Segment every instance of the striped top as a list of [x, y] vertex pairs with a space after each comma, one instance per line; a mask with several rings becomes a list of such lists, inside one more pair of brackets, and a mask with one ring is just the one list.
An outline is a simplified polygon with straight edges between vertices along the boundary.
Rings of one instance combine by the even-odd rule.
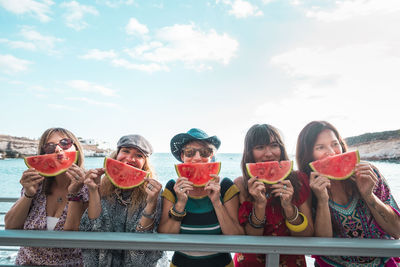
[[[189, 234], [222, 234], [221, 228], [211, 201], [208, 196], [197, 198], [189, 197], [185, 207], [187, 214], [184, 218], [181, 223], [180, 233]], [[240, 192], [237, 187], [229, 178], [225, 178], [220, 182], [221, 187], [220, 191], [221, 195], [221, 202], [224, 203], [230, 200]], [[176, 203], [176, 195], [174, 190], [175, 180], [170, 180], [167, 184], [162, 196], [173, 203]]]

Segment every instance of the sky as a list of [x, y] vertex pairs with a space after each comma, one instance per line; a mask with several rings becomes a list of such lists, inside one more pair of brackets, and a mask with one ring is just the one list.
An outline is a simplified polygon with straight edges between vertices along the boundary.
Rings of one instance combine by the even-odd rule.
[[400, 129], [400, 97], [400, 1], [396, 0], [204, 0], [167, 0], [163, 1], [139, 0], [58, 1], [52, 0], [0, 0], [0, 134], [38, 138], [49, 127], [65, 127], [79, 137], [108, 142], [112, 148], [121, 136], [128, 134], [141, 134], [152, 143], [155, 152], [169, 152], [169, 142], [173, 136], [195, 127], [203, 129], [210, 135], [217, 135], [222, 141], [220, 152], [242, 152], [244, 136], [249, 128], [255, 123], [268, 123], [278, 128], [282, 134], [289, 153], [294, 154], [298, 134], [307, 123], [314, 120], [327, 120], [337, 127], [343, 138], [370, 132]]

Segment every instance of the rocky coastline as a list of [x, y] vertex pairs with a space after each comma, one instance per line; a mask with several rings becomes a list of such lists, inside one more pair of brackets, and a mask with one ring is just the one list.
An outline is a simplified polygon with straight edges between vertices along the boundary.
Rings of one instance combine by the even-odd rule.
[[363, 134], [363, 135], [346, 138], [345, 139], [349, 147], [349, 150], [359, 150], [361, 159], [365, 160], [380, 161], [389, 161], [400, 162], [400, 130], [396, 130], [394, 131], [389, 131], [370, 133]]
[[[8, 135], [4, 135], [0, 134], [0, 159], [9, 158], [20, 158], [28, 156], [32, 156], [37, 154], [37, 151], [39, 140], [36, 140], [23, 137], [16, 137]], [[86, 144], [82, 143], [83, 150], [86, 157], [103, 157], [109, 155], [111, 151], [109, 149], [105, 149], [99, 148], [98, 144]]]

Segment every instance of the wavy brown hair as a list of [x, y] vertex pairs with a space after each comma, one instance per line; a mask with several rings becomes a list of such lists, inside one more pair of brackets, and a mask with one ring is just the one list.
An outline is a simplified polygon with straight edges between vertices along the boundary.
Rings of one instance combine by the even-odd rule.
[[[141, 203], [145, 202], [146, 196], [145, 187], [146, 183], [139, 186], [132, 189], [131, 198], [132, 202], [128, 212], [132, 213], [139, 207]], [[116, 189], [119, 189], [115, 185], [111, 183], [110, 179], [105, 174], [102, 178], [100, 188], [100, 193], [101, 197], [105, 197], [109, 201], [115, 201], [113, 195]], [[148, 157], [143, 157], [145, 158], [145, 162], [142, 170], [149, 172], [149, 178], [155, 179], [156, 177], [154, 169], [151, 165]], [[116, 159], [120, 149], [115, 151], [110, 154], [110, 158], [117, 160]]]
[[[255, 163], [253, 152], [254, 147], [261, 145], [269, 145], [272, 141], [276, 142], [279, 146], [281, 151], [280, 161], [285, 160], [289, 160], [289, 158], [279, 130], [271, 125], [267, 124], [255, 124], [250, 128], [246, 134], [244, 142], [244, 150], [241, 162], [241, 167], [243, 178], [244, 186], [248, 192], [248, 181], [251, 177], [248, 175], [246, 165], [248, 163]], [[294, 196], [297, 201], [299, 196], [300, 183], [295, 172], [292, 171], [288, 177], [294, 189]], [[273, 199], [274, 204], [280, 202]]]
[[[66, 129], [64, 128], [56, 127], [54, 128], [50, 128], [45, 131], [42, 135], [39, 140], [38, 150], [37, 154], [42, 155], [46, 154], [44, 150], [44, 147], [46, 144], [51, 135], [55, 133], [59, 133], [73, 140], [73, 143], [77, 151], [79, 152], [77, 164], [78, 166], [83, 168], [84, 164], [84, 155], [82, 147], [79, 141], [73, 133]], [[47, 177], [44, 181], [43, 185], [44, 187], [44, 191], [46, 195], [50, 195], [52, 193], [51, 191], [51, 187], [54, 181], [54, 177]]]

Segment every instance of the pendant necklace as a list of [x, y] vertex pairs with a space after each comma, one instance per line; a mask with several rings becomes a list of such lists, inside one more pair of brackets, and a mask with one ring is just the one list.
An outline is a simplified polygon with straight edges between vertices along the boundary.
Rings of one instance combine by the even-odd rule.
[[62, 203], [63, 201], [62, 197], [58, 197], [57, 199], [57, 203]]

